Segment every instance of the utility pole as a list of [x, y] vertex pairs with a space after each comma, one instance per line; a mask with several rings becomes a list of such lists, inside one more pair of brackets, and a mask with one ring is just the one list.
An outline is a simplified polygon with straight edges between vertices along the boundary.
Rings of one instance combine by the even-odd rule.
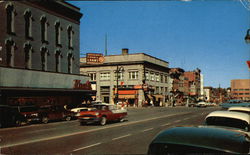
[[107, 56], [107, 32], [105, 35], [105, 56]]

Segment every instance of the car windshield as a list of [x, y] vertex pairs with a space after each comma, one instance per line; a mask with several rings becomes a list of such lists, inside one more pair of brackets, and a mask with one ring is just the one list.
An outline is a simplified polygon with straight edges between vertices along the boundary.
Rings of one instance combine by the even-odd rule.
[[242, 129], [244, 130], [249, 131], [249, 127], [248, 123], [242, 120], [233, 118], [221, 117], [208, 117], [206, 120], [206, 124], [208, 125], [223, 126], [237, 128]]

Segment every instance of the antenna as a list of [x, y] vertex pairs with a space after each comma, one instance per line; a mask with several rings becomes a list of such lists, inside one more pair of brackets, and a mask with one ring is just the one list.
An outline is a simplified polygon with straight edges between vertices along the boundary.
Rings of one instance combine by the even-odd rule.
[[105, 35], [105, 56], [107, 56], [107, 32]]

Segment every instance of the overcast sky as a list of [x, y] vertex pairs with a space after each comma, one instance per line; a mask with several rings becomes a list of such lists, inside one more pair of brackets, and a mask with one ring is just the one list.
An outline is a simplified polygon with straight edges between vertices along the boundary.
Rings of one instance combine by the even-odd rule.
[[105, 33], [108, 37], [108, 55], [120, 54], [122, 48], [129, 48], [129, 53], [145, 53], [151, 55], [169, 62], [169, 68], [179, 67], [187, 71], [193, 70], [199, 67], [204, 77], [204, 85], [216, 87], [230, 87], [230, 79], [243, 79], [250, 78], [250, 73], [245, 62], [250, 59], [250, 44], [246, 44], [244, 40], [247, 29], [250, 28], [250, 12], [238, 1], [223, 0], [219, 1], [198, 1], [189, 2], [173, 1], [107, 1], [69, 1], [73, 4], [80, 8], [84, 15], [81, 20], [80, 49], [82, 54], [91, 53], [104, 53], [105, 45]]

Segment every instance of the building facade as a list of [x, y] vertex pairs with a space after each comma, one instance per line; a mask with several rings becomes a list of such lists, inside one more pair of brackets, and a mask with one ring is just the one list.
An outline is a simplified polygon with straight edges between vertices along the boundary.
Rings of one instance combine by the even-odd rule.
[[170, 91], [169, 73], [168, 62], [143, 53], [129, 54], [128, 49], [122, 49], [122, 55], [110, 55], [101, 57], [102, 62], [96, 63], [88, 63], [88, 58], [81, 58], [81, 73], [90, 76], [92, 81], [96, 81], [97, 87], [96, 86], [97, 92], [96, 99], [107, 103], [126, 102], [132, 106], [143, 106], [150, 103], [161, 106], [166, 105]]
[[233, 79], [235, 80], [231, 80], [231, 96], [233, 99], [237, 99], [245, 101], [249, 101], [250, 99], [250, 79]]
[[0, 100], [1, 104], [20, 104], [24, 105], [28, 103], [47, 104], [47, 102], [52, 102], [58, 104], [65, 104], [69, 105], [79, 103], [83, 98], [89, 96], [94, 93], [90, 88], [88, 81], [89, 77], [80, 75], [79, 58], [80, 60], [79, 43], [79, 28], [81, 15], [80, 9], [70, 4], [63, 1], [2, 1], [0, 4], [0, 19], [2, 22], [0, 29]]

